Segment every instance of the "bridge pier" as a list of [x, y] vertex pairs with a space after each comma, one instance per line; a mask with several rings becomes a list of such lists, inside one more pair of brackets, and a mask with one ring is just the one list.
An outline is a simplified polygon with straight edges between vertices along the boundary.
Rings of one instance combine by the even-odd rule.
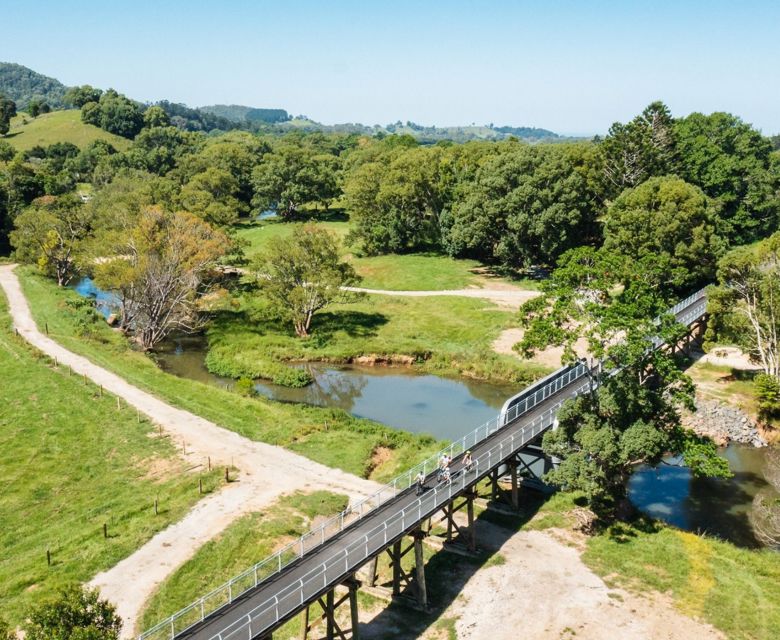
[[[325, 593], [324, 598], [322, 596], [317, 599], [317, 603], [322, 610], [322, 614], [312, 622], [310, 618], [311, 605], [307, 606], [303, 614], [301, 632], [301, 640], [315, 640], [311, 634], [316, 628], [324, 623], [325, 627], [325, 635], [316, 640], [359, 640], [359, 632], [357, 591], [362, 583], [353, 577], [345, 581], [342, 585], [348, 588], [348, 592], [337, 599], [335, 588]], [[348, 602], [350, 609], [350, 628], [342, 629], [336, 619], [336, 613], [340, 606]]]
[[[462, 494], [463, 502], [457, 505], [457, 499], [453, 500], [444, 506], [442, 510], [444, 514], [442, 520], [446, 520], [447, 527], [445, 539], [446, 543], [453, 543], [453, 532], [457, 533], [460, 539], [464, 539], [467, 548], [469, 552], [476, 552], [476, 535], [474, 523], [474, 499], [478, 496], [472, 487], [469, 492]], [[464, 530], [455, 520], [455, 514], [466, 507], [467, 517], [467, 529]]]

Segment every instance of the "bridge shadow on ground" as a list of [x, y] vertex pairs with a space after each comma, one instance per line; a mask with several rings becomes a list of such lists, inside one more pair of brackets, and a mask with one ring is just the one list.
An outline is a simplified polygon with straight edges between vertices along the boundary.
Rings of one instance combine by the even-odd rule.
[[[399, 640], [419, 637], [431, 627], [441, 627], [443, 637], [455, 637], [446, 630], [455, 622], [442, 617], [446, 610], [457, 598], [466, 584], [481, 568], [505, 563], [505, 559], [498, 553], [501, 547], [537, 514], [548, 497], [533, 491], [522, 490], [520, 510], [513, 512], [503, 502], [482, 511], [475, 519], [477, 551], [474, 555], [445, 549], [435, 550], [425, 544], [426, 556], [425, 573], [429, 607], [427, 611], [421, 611], [412, 604], [416, 597], [415, 584], [408, 587], [402, 594], [400, 599], [385, 603], [359, 592], [361, 617], [365, 616], [366, 610], [380, 606], [382, 610], [369, 621], [360, 624], [360, 636], [362, 640], [395, 639]], [[379, 564], [384, 566], [385, 573], [380, 575], [377, 585], [390, 586], [381, 579], [387, 576], [388, 555], [384, 553], [379, 559]], [[459, 542], [456, 537], [454, 543], [460, 549], [465, 549], [465, 542]], [[437, 515], [434, 519], [433, 531], [437, 532]], [[404, 548], [411, 539], [404, 538]]]

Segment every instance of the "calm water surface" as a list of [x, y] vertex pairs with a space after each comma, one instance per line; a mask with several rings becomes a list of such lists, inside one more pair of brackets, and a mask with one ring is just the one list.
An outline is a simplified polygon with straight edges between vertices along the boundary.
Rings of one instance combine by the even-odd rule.
[[[496, 385], [467, 380], [452, 380], [416, 373], [406, 368], [302, 364], [314, 377], [314, 382], [305, 388], [289, 388], [262, 381], [256, 382], [255, 387], [258, 393], [278, 401], [337, 407], [357, 416], [371, 419], [398, 428], [418, 433], [429, 433], [438, 438], [456, 439], [497, 415], [505, 399], [517, 392], [516, 386]], [[204, 364], [205, 346], [200, 338], [186, 338], [170, 344], [158, 356], [160, 366], [170, 373], [208, 383], [231, 386], [233, 381], [210, 374]]]
[[734, 477], [729, 479], [693, 478], [687, 468], [678, 466], [680, 460], [671, 458], [657, 468], [644, 467], [634, 473], [629, 482], [629, 495], [633, 503], [645, 513], [686, 530], [705, 533], [725, 539], [741, 546], [752, 547], [760, 546], [753, 534], [749, 518], [753, 499], [758, 491], [779, 495], [766, 481], [764, 475], [769, 449], [731, 445], [721, 450], [721, 455], [727, 459]]

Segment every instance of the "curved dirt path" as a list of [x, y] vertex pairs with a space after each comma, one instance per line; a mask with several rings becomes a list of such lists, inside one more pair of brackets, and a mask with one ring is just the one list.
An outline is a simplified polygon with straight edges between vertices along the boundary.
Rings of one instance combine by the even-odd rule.
[[500, 306], [515, 309], [519, 308], [523, 303], [539, 295], [539, 292], [514, 288], [491, 289], [473, 288], [442, 290], [395, 290], [373, 289], [358, 287], [343, 287], [343, 290], [368, 294], [394, 296], [415, 297], [450, 296], [484, 299], [490, 300]]
[[85, 375], [110, 393], [122, 398], [163, 428], [175, 442], [186, 446], [184, 457], [191, 466], [205, 465], [208, 456], [214, 466], [235, 465], [239, 470], [238, 481], [232, 482], [219, 491], [203, 499], [181, 520], [157, 534], [142, 547], [110, 569], [95, 576], [90, 584], [99, 588], [103, 596], [113, 602], [124, 622], [122, 637], [132, 637], [142, 606], [158, 585], [206, 542], [217, 535], [238, 517], [270, 505], [283, 494], [310, 488], [324, 488], [347, 494], [353, 499], [371, 494], [378, 488], [378, 484], [323, 465], [281, 448], [250, 440], [187, 411], [176, 408], [132, 385], [113, 373], [64, 348], [38, 330], [12, 265], [0, 266], [0, 285], [6, 294], [13, 323], [20, 335], [35, 347], [80, 375]]

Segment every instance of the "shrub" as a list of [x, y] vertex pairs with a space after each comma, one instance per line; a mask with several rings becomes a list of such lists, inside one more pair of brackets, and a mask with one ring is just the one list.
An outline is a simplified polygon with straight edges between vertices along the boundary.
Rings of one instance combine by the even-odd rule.
[[780, 379], [772, 375], [761, 373], [755, 377], [754, 382], [758, 399], [759, 410], [761, 417], [768, 418], [780, 416]]

